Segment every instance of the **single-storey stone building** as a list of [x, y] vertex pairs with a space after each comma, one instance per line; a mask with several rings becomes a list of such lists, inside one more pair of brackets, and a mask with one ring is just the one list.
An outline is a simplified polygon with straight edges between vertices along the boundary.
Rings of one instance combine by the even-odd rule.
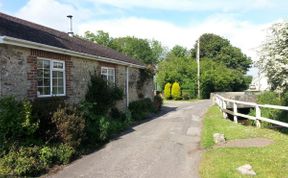
[[64, 97], [67, 102], [72, 103], [77, 103], [83, 99], [86, 93], [87, 85], [90, 80], [90, 73], [96, 72], [108, 81], [114, 83], [124, 91], [125, 95], [124, 99], [117, 104], [118, 108], [122, 110], [132, 101], [138, 100], [140, 95], [146, 97], [153, 98], [153, 79], [146, 81], [142, 88], [137, 87], [137, 82], [140, 76], [140, 70], [145, 69], [145, 65], [140, 62], [109, 48], [90, 42], [68, 34], [1, 13], [0, 14], [0, 97], [4, 96], [13, 95], [20, 99], [28, 97], [30, 99], [56, 97]]

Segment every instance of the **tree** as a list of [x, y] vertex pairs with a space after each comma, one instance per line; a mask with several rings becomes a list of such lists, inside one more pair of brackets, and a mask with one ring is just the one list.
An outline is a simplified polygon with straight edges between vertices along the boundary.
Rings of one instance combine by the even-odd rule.
[[120, 52], [132, 57], [133, 58], [143, 62], [143, 63], [148, 64], [156, 64], [158, 59], [153, 58], [153, 53], [150, 46], [149, 42], [145, 39], [141, 39], [134, 37], [126, 36], [128, 37], [124, 37], [116, 38], [113, 40], [112, 48], [115, 49]]
[[251, 77], [243, 75], [244, 74], [239, 71], [234, 69], [230, 69], [225, 66], [224, 64], [220, 64], [212, 60], [208, 59], [202, 59], [201, 64], [202, 71], [201, 72], [201, 97], [204, 98], [208, 98], [210, 97], [210, 93], [215, 92], [242, 91], [248, 88], [249, 85], [251, 81]]
[[169, 53], [169, 55], [173, 55], [177, 57], [187, 57], [188, 55], [188, 50], [185, 48], [179, 45], [175, 45], [171, 50]]
[[165, 53], [165, 49], [159, 41], [155, 40], [150, 40], [133, 37], [128, 36], [124, 37], [114, 38], [110, 37], [109, 33], [100, 30], [95, 34], [89, 31], [85, 32], [84, 36], [83, 38], [96, 43], [113, 49], [124, 54], [142, 62], [146, 64], [155, 65], [159, 63], [164, 57]]
[[164, 91], [164, 95], [165, 99], [170, 99], [171, 97], [171, 82], [170, 84], [169, 82], [165, 84]]
[[113, 39], [113, 38], [110, 37], [109, 33], [105, 32], [101, 30], [98, 30], [96, 34], [96, 35], [93, 33], [89, 31], [86, 31], [84, 35], [84, 38], [88, 40], [96, 43], [107, 47], [111, 47]]
[[[248, 88], [251, 81], [251, 77], [245, 75], [241, 72], [237, 70], [227, 68], [226, 65], [217, 62], [207, 58], [201, 59], [201, 88], [202, 98], [209, 98], [211, 92], [232, 91], [242, 91]], [[160, 62], [158, 69], [157, 78], [157, 82], [162, 86], [168, 82], [172, 83], [176, 81], [180, 83], [182, 90], [190, 90], [195, 95], [197, 95], [195, 91], [197, 87], [197, 65], [195, 60], [186, 58], [180, 58], [168, 56], [170, 57]]]
[[195, 88], [194, 83], [195, 85], [196, 80], [197, 70], [197, 66], [196, 61], [188, 58], [182, 58], [176, 57], [172, 55], [168, 55], [167, 58], [159, 63], [158, 68], [157, 75], [156, 79], [158, 84], [162, 87], [168, 82], [172, 83], [176, 81], [177, 81], [181, 84], [182, 88], [182, 89], [189, 90], [194, 90]]
[[[228, 67], [229, 68], [238, 70], [243, 73], [246, 73], [250, 67], [252, 63], [252, 60], [244, 54], [242, 52], [239, 48], [232, 46], [228, 40], [217, 35], [213, 34], [206, 34], [208, 33], [204, 34], [200, 37], [200, 58], [208, 58], [215, 61], [222, 63]], [[196, 43], [192, 52], [192, 56], [196, 56]]]
[[174, 82], [172, 86], [171, 94], [173, 99], [175, 100], [179, 100], [181, 97], [181, 90], [180, 86], [178, 82]]
[[265, 42], [261, 47], [260, 54], [260, 59], [257, 63], [257, 65], [261, 70], [267, 74], [268, 80], [272, 90], [276, 90], [283, 91], [288, 90], [288, 21], [280, 23], [275, 24], [270, 28], [269, 33]]

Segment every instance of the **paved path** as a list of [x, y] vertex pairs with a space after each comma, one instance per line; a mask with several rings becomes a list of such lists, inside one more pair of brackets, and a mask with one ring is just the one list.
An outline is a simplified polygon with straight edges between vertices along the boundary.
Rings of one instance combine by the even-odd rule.
[[116, 140], [110, 142], [102, 149], [96, 152], [74, 162], [66, 167], [61, 171], [51, 176], [57, 178], [115, 178], [190, 178], [195, 178], [199, 177], [198, 172], [198, 168], [201, 152], [199, 145], [202, 120], [201, 118], [211, 104], [210, 100], [208, 100], [191, 103], [192, 102], [169, 102], [165, 104], [163, 115], [137, 126], [132, 128], [133, 131], [120, 137]]

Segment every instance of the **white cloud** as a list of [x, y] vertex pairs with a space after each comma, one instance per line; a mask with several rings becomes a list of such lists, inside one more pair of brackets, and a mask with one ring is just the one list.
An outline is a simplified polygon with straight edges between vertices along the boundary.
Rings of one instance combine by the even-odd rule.
[[[188, 49], [192, 48], [199, 36], [204, 33], [214, 33], [226, 38], [235, 46], [240, 48], [244, 53], [251, 57], [254, 61], [258, 60], [257, 54], [257, 50], [265, 38], [266, 34], [265, 29], [271, 25], [271, 23], [257, 25], [244, 21], [239, 21], [230, 17], [225, 17], [222, 15], [215, 15], [198, 24], [191, 24], [185, 27], [180, 27], [168, 22], [133, 17], [109, 20], [94, 21], [81, 24], [79, 28], [79, 33], [82, 34], [88, 30], [95, 32], [98, 30], [103, 30], [109, 33], [112, 37], [131, 36], [135, 36], [140, 38], [155, 39], [161, 41], [162, 43], [170, 48], [177, 44], [187, 47]], [[255, 76], [257, 73], [257, 69], [253, 69], [248, 73]]]
[[[265, 29], [271, 24], [253, 24], [246, 21], [241, 21], [226, 13], [210, 16], [203, 21], [195, 24], [195, 19], [188, 22], [186, 26], [178, 26], [170, 22], [136, 17], [118, 18], [105, 20], [101, 19], [95, 19], [91, 18], [94, 14], [105, 13], [105, 9], [88, 10], [78, 5], [68, 1], [60, 2], [56, 0], [29, 0], [27, 4], [16, 13], [18, 17], [63, 31], [68, 31], [69, 25], [66, 15], [71, 14], [75, 17], [73, 21], [74, 25], [74, 32], [81, 34], [88, 30], [94, 32], [98, 30], [103, 30], [110, 33], [111, 37], [131, 36], [135, 36], [140, 38], [155, 39], [160, 41], [170, 48], [177, 44], [184, 46], [188, 48], [192, 48], [195, 42], [200, 35], [204, 33], [214, 33], [229, 39], [233, 45], [241, 48], [244, 53], [256, 60], [257, 56], [256, 49], [265, 38]], [[131, 7], [138, 7], [142, 6], [150, 8], [174, 9], [178, 9], [185, 8], [190, 9], [197, 8], [208, 9], [222, 8], [224, 1], [229, 5], [224, 8], [231, 9], [242, 3], [241, 7], [251, 5], [251, 7], [258, 5], [265, 6], [271, 2], [268, 0], [257, 0], [252, 2], [252, 0], [242, 0], [240, 4], [236, 1], [229, 1], [221, 0], [216, 2], [211, 0], [206, 4], [207, 0], [201, 1], [180, 0], [169, 0], [171, 1], [163, 0], [139, 0], [135, 1], [129, 0], [87, 0], [101, 3], [112, 4], [116, 6]], [[253, 75], [257, 72], [252, 72]]]
[[120, 8], [140, 8], [161, 9], [170, 10], [187, 11], [191, 10], [195, 11], [210, 10], [219, 10], [223, 11], [242, 10], [264, 8], [268, 7], [275, 3], [275, 0], [272, 3], [272, 0], [243, 0], [239, 1], [223, 0], [200, 0], [202, 1], [196, 0], [168, 0], [170, 1], [164, 0], [86, 0], [94, 3], [98, 5], [103, 4], [109, 5]]
[[185, 27], [180, 27], [168, 22], [133, 17], [127, 18], [108, 20], [104, 20], [81, 24], [79, 28], [79, 33], [82, 34], [88, 30], [95, 32], [98, 30], [103, 30], [109, 32], [111, 36], [115, 37], [126, 36], [126, 35], [135, 36], [141, 38], [155, 39], [161, 41], [165, 45], [171, 48], [176, 44], [182, 45], [188, 48], [192, 48], [195, 42], [200, 35], [204, 33], [214, 33], [229, 39], [233, 45], [241, 48], [245, 53], [254, 58], [256, 55], [255, 50], [261, 43], [265, 36], [265, 32], [264, 30], [267, 26], [267, 24], [259, 25], [254, 25], [250, 23], [240, 21], [230, 18], [225, 18], [221, 15], [208, 18], [200, 24], [192, 24]]
[[[70, 14], [72, 14], [74, 17], [73, 21], [74, 27], [78, 27], [81, 21], [83, 21], [88, 18], [92, 15], [92, 11], [85, 9], [79, 9], [70, 4], [67, 4], [61, 3], [56, 0], [29, 0], [27, 4], [20, 9], [15, 15], [20, 18], [24, 19], [43, 25], [60, 30], [64, 31], [68, 31], [69, 29], [69, 22], [66, 16]], [[77, 31], [77, 28], [74, 30]]]

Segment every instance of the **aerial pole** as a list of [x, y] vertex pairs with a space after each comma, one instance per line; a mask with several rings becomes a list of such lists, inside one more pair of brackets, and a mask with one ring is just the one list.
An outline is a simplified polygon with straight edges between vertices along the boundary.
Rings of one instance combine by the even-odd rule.
[[201, 97], [200, 88], [200, 37], [197, 41], [197, 54], [196, 58], [197, 62], [197, 80], [198, 94], [198, 99], [202, 98]]

